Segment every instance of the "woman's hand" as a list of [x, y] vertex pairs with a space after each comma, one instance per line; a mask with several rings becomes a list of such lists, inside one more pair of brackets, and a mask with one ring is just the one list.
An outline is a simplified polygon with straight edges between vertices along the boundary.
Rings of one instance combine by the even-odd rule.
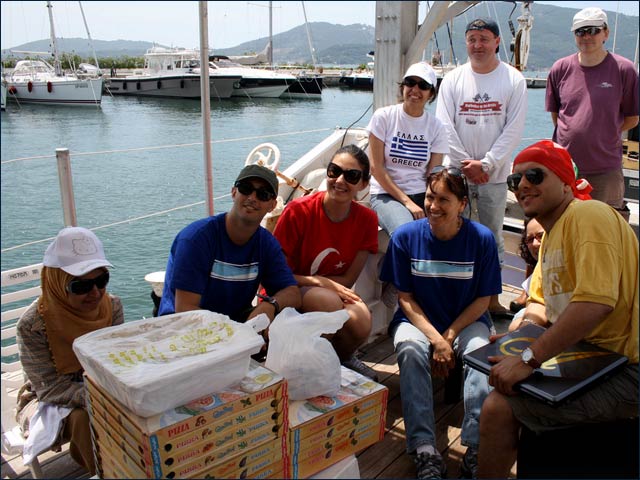
[[326, 277], [318, 276], [319, 286], [323, 287], [336, 292], [343, 302], [347, 304], [353, 304], [361, 300], [358, 294], [355, 293], [352, 289], [348, 288], [341, 284]]
[[410, 212], [415, 220], [420, 219], [425, 217], [424, 207], [422, 206], [418, 206], [416, 203], [409, 199], [405, 206]]

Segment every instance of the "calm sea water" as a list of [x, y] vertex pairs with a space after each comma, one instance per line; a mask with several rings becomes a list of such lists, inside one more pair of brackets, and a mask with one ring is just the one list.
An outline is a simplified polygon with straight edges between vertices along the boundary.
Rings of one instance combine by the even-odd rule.
[[[206, 215], [204, 202], [187, 208], [178, 208], [204, 201], [205, 195], [200, 102], [191, 100], [103, 97], [102, 109], [9, 104], [8, 109], [1, 114], [1, 269], [5, 270], [40, 262], [47, 245], [64, 225], [55, 155], [55, 148], [69, 148], [71, 156], [78, 225], [94, 229], [105, 245], [107, 257], [114, 265], [109, 291], [122, 297], [127, 321], [151, 316], [150, 285], [143, 279], [147, 273], [165, 269], [169, 249], [177, 232], [187, 224]], [[230, 203], [228, 193], [249, 152], [259, 143], [274, 142], [282, 152], [281, 171], [323, 139], [337, 126], [365, 126], [371, 115], [372, 93], [329, 88], [325, 90], [321, 100], [232, 99], [211, 103], [215, 208], [216, 213], [228, 210]], [[552, 129], [549, 113], [544, 112], [544, 89], [528, 89], [529, 107], [524, 138], [518, 150], [538, 139], [551, 137]], [[166, 210], [170, 212], [130, 222], [126, 220]], [[144, 149], [144, 147], [174, 146], [170, 148]], [[126, 149], [141, 150], [119, 152]]]

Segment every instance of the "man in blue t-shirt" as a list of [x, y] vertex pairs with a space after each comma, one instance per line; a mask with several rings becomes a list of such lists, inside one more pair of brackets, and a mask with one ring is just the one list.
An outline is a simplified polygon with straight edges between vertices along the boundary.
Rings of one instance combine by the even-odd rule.
[[[233, 205], [229, 212], [199, 220], [185, 227], [176, 237], [172, 245], [166, 269], [164, 290], [159, 309], [159, 315], [163, 315], [191, 310], [204, 309], [227, 315], [234, 320], [242, 322], [261, 313], [266, 313], [271, 322], [283, 307], [298, 308], [301, 303], [299, 289], [278, 242], [260, 223], [265, 215], [275, 208], [278, 188], [278, 181], [275, 173], [267, 168], [257, 165], [248, 165], [241, 170], [231, 191]], [[268, 295], [254, 309], [251, 305], [261, 284]]]

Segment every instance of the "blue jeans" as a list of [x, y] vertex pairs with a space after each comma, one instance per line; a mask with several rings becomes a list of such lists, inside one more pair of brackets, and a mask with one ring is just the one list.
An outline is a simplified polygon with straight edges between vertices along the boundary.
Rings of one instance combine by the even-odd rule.
[[[431, 373], [431, 344], [424, 334], [409, 322], [403, 322], [398, 325], [393, 333], [394, 345], [400, 370], [400, 391], [406, 434], [407, 452], [413, 454], [420, 445], [429, 445], [436, 446], [433, 388]], [[464, 365], [464, 406], [465, 412], [462, 426], [461, 443], [467, 447], [478, 448], [479, 440], [479, 419], [482, 405], [489, 392], [488, 378], [485, 374]], [[462, 330], [454, 341], [453, 346], [458, 361], [462, 361], [462, 355], [472, 351], [488, 343], [489, 329], [484, 323], [477, 321]]]
[[489, 183], [480, 185], [469, 184], [470, 197], [468, 206], [465, 210], [464, 215], [468, 218], [478, 221], [482, 224], [489, 228], [492, 232], [496, 241], [500, 263], [503, 264], [504, 250], [504, 240], [502, 234], [505, 213], [507, 194], [507, 187], [506, 183], [498, 183], [494, 184]]
[[[377, 213], [379, 225], [391, 236], [399, 226], [415, 220], [410, 212], [404, 205], [389, 194], [372, 194], [370, 198], [371, 208]], [[425, 192], [417, 194], [408, 195], [411, 200], [418, 205], [424, 207]]]

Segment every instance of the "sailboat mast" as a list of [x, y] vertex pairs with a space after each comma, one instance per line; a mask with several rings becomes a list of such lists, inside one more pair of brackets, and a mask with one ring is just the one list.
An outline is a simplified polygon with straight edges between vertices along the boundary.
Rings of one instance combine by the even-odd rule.
[[58, 55], [54, 25], [51, 1], [47, 1], [47, 5], [50, 24], [50, 33], [52, 45], [53, 54], [54, 58], [54, 67], [56, 76], [62, 76], [62, 71]]
[[272, 1], [269, 1], [269, 40], [268, 57], [268, 61], [271, 68], [273, 68], [273, 52], [272, 29]]
[[96, 53], [93, 45], [92, 40], [86, 19], [83, 9], [81, 1], [78, 1], [83, 20], [87, 34], [89, 42], [90, 47], [94, 56], [95, 64], [99, 72], [99, 65]]
[[312, 39], [310, 29], [308, 23], [304, 1], [301, 1], [304, 16], [305, 24], [310, 51], [314, 68], [315, 70], [317, 63], [315, 55], [315, 51], [313, 47]]

